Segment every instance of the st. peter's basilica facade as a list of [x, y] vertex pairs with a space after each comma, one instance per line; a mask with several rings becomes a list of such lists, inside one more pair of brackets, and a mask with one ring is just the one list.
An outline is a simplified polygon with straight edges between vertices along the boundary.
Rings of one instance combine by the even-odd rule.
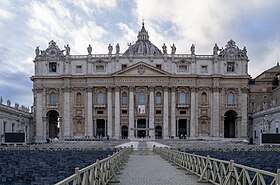
[[215, 45], [212, 54], [206, 55], [197, 55], [193, 44], [189, 54], [177, 54], [175, 44], [171, 46], [172, 52], [168, 54], [165, 44], [159, 49], [149, 41], [149, 37], [143, 23], [142, 28], [138, 34], [136, 44], [130, 44], [124, 53], [120, 53], [120, 49], [118, 44], [113, 48], [110, 43], [108, 47], [108, 54], [92, 54], [92, 46], [88, 46], [86, 55], [71, 55], [69, 45], [65, 46], [65, 51], [60, 49], [54, 41], [50, 42], [47, 50], [41, 50], [37, 47], [34, 61], [35, 67], [35, 75], [31, 77], [33, 84], [34, 102], [35, 142], [44, 142], [49, 138], [69, 139], [78, 138], [89, 139], [107, 135], [116, 139], [127, 138], [131, 139], [140, 137], [159, 138], [200, 137], [241, 138], [248, 138], [247, 112], [248, 96], [248, 60], [246, 48], [239, 49], [233, 40], [228, 41], [224, 49]]

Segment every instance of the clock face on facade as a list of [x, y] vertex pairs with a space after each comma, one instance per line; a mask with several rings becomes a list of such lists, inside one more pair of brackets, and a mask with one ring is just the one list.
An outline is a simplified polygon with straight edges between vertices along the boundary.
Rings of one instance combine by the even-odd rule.
[[236, 52], [235, 48], [228, 48], [227, 51], [228, 56], [233, 57], [234, 57]]

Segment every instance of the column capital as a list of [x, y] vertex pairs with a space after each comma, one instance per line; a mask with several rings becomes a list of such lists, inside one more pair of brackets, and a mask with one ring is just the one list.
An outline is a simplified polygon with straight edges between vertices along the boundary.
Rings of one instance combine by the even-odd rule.
[[65, 92], [70, 92], [71, 90], [71, 88], [69, 87], [62, 87], [62, 91]]
[[152, 86], [147, 87], [149, 88], [149, 91], [154, 91], [156, 89], [154, 88], [156, 87]]
[[222, 88], [221, 88], [217, 86], [213, 87], [212, 86], [212, 91], [215, 92], [221, 92]]
[[36, 93], [42, 93], [43, 92], [43, 88], [37, 87], [39, 88], [33, 88], [33, 91]]
[[129, 91], [135, 91], [135, 87], [133, 86], [129, 86]]
[[120, 91], [120, 87], [119, 86], [115, 86], [114, 89], [116, 91]]
[[108, 92], [112, 92], [112, 89], [114, 89], [110, 86], [108, 86], [107, 89]]
[[86, 87], [85, 90], [87, 93], [90, 92], [94, 91], [93, 90], [93, 87]]
[[247, 94], [249, 93], [249, 88], [247, 87], [241, 87], [241, 92]]
[[169, 89], [169, 87], [165, 86], [163, 88], [164, 91], [168, 91]]
[[195, 86], [191, 86], [190, 89], [191, 92], [197, 92], [197, 88]]
[[176, 87], [171, 87], [171, 92], [176, 92]]

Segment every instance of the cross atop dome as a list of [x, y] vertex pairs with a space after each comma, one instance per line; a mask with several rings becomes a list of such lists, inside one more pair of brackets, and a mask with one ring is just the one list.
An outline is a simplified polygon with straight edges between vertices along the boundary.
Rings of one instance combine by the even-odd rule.
[[144, 24], [145, 26], [144, 19], [142, 23], [142, 28], [140, 32], [138, 34], [137, 39], [139, 40], [146, 41], [144, 40], [149, 40], [149, 36], [147, 31], [146, 30]]

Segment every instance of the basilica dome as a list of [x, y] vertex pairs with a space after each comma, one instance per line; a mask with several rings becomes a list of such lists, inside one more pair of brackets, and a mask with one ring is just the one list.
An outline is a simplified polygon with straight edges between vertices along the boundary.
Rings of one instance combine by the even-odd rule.
[[149, 37], [148, 33], [145, 28], [144, 25], [144, 21], [142, 24], [142, 28], [140, 32], [138, 33], [137, 40], [135, 44], [129, 44], [129, 47], [124, 53], [125, 56], [134, 55], [143, 56], [152, 55], [156, 56], [157, 55], [162, 55], [162, 52], [153, 44], [149, 41]]

